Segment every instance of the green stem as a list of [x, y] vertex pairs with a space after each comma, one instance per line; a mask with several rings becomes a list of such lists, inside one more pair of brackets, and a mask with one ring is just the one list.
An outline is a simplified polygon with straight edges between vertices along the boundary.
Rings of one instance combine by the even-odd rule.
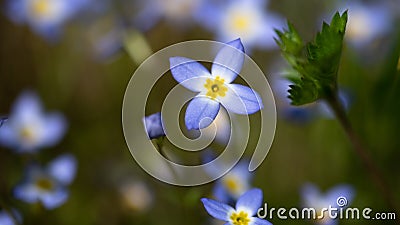
[[169, 158], [166, 154], [163, 149], [163, 144], [165, 137], [166, 136], [162, 136], [162, 137], [156, 140], [156, 142], [157, 148], [159, 152], [165, 159], [169, 161], [168, 163], [167, 161], [167, 165], [171, 171], [173, 175], [176, 179], [178, 179], [178, 175], [172, 166], [169, 162], [172, 162], [171, 158], [170, 160]]
[[339, 121], [350, 141], [356, 154], [360, 157], [364, 165], [370, 174], [371, 178], [380, 190], [389, 206], [394, 209], [397, 209], [396, 204], [394, 200], [394, 196], [389, 187], [384, 179], [383, 175], [378, 168], [372, 159], [370, 155], [366, 150], [363, 145], [359, 138], [355, 132], [347, 116], [343, 106], [340, 102], [337, 94], [333, 92], [331, 95], [327, 95], [325, 99]]

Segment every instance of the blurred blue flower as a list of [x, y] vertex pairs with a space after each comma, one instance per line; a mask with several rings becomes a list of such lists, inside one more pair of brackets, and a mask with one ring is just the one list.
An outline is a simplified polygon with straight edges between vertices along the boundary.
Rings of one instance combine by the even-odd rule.
[[[370, 47], [373, 41], [380, 37], [384, 37], [391, 29], [394, 26], [393, 15], [391, 15], [388, 2], [382, 1], [374, 3], [374, 2], [367, 3], [363, 1], [356, 0], [354, 1], [338, 1], [338, 5], [334, 8], [335, 12], [338, 8], [342, 11], [349, 10], [349, 14], [348, 23], [346, 28], [346, 32], [345, 39], [350, 45], [356, 48], [361, 50], [365, 47]], [[333, 15], [330, 12], [329, 15]]]
[[239, 37], [241, 38], [245, 46], [249, 48], [258, 47], [266, 49], [276, 48], [277, 46], [273, 38], [275, 34], [274, 29], [285, 25], [285, 21], [278, 15], [270, 11], [266, 11], [267, 0], [248, 0], [244, 1], [238, 0], [229, 0], [227, 1], [219, 2], [219, 4], [214, 1], [208, 1], [199, 12], [196, 17], [200, 24], [201, 24], [213, 31], [216, 35], [218, 40], [225, 42], [233, 39]]
[[261, 189], [251, 189], [245, 193], [240, 197], [236, 203], [236, 210], [229, 205], [211, 199], [203, 198], [201, 200], [207, 212], [213, 217], [220, 220], [227, 222], [226, 224], [235, 225], [271, 225], [271, 223], [265, 220], [259, 219], [261, 218], [254, 217], [261, 206], [263, 198]]
[[23, 182], [16, 186], [14, 190], [14, 197], [31, 204], [40, 202], [46, 209], [53, 209], [65, 203], [68, 198], [69, 194], [66, 186], [72, 182], [76, 173], [77, 163], [75, 157], [69, 154], [65, 154], [54, 159], [45, 169], [36, 165], [29, 167], [26, 172], [26, 176]]
[[284, 119], [290, 122], [297, 124], [307, 124], [315, 118], [316, 112], [315, 108], [315, 104], [309, 104], [305, 106], [295, 106], [291, 105], [291, 101], [288, 97], [289, 94], [288, 91], [291, 88], [288, 86], [292, 84], [288, 79], [281, 77], [273, 80], [272, 84], [272, 88], [274, 92], [274, 95], [276, 99], [276, 103], [278, 112], [282, 117]]
[[65, 22], [73, 17], [75, 14], [88, 5], [91, 0], [8, 0], [7, 5], [7, 15], [12, 21], [18, 24], [28, 24], [35, 32], [48, 39], [53, 39], [58, 37]]
[[[315, 209], [317, 213], [321, 213], [322, 208], [329, 208], [329, 206], [336, 208], [346, 207], [348, 205], [352, 202], [354, 195], [354, 191], [352, 187], [348, 185], [338, 185], [328, 190], [325, 194], [321, 193], [319, 189], [313, 184], [307, 183], [302, 187], [301, 191], [302, 203], [304, 207], [311, 207]], [[316, 223], [326, 225], [334, 225], [338, 223], [337, 219], [330, 218], [329, 215], [325, 215], [323, 218], [315, 221]], [[338, 205], [338, 199], [344, 199], [345, 198], [346, 204]], [[318, 214], [317, 216], [322, 216]]]
[[67, 124], [65, 119], [61, 114], [57, 113], [44, 114], [42, 110], [42, 105], [37, 95], [31, 92], [23, 92], [13, 106], [12, 111], [6, 123], [4, 123], [0, 130], [0, 144], [13, 148], [20, 153], [35, 153], [39, 148], [52, 146], [59, 142], [65, 133]]
[[[11, 225], [22, 224], [22, 217], [20, 213], [17, 210], [13, 209], [9, 211], [1, 210], [0, 211], [0, 225]], [[11, 214], [12, 212], [12, 216]]]
[[165, 136], [165, 135], [162, 122], [161, 113], [159, 112], [150, 115], [144, 118], [144, 120], [145, 128], [150, 139], [155, 139], [160, 137]]
[[260, 97], [255, 91], [248, 87], [241, 85], [231, 83], [237, 76], [241, 69], [244, 61], [244, 48], [239, 38], [230, 42], [218, 52], [212, 66], [211, 73], [202, 65], [198, 62], [184, 57], [174, 57], [170, 58], [170, 67], [174, 79], [186, 88], [192, 91], [200, 93], [196, 97], [191, 100], [186, 110], [185, 119], [186, 126], [189, 130], [194, 129], [201, 129], [210, 125], [218, 114], [220, 107], [220, 103], [229, 111], [239, 114], [251, 114], [256, 112], [263, 108], [262, 102]]
[[158, 22], [163, 20], [171, 24], [175, 27], [184, 27], [194, 21], [194, 16], [198, 11], [203, 4], [204, 0], [193, 0], [189, 1], [185, 0], [149, 0], [145, 1], [136, 1], [138, 5], [136, 6], [140, 9], [134, 19], [135, 26], [142, 30], [146, 30], [150, 29], [158, 23]]
[[250, 183], [254, 175], [248, 171], [249, 161], [245, 160], [240, 162], [231, 170], [217, 181], [214, 187], [213, 191], [213, 195], [216, 199], [220, 201], [229, 203], [235, 201], [244, 193], [249, 190], [251, 186]]

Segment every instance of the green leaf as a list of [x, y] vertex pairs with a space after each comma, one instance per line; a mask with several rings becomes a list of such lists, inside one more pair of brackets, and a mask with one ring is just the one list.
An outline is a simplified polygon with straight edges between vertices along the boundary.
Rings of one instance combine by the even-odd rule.
[[341, 15], [337, 12], [332, 19], [330, 25], [324, 22], [322, 27], [322, 31], [317, 34], [314, 41], [304, 44], [300, 36], [292, 24], [288, 23], [288, 29], [281, 31], [276, 30], [279, 39], [275, 39], [280, 48], [284, 57], [295, 72], [299, 77], [289, 77], [294, 84], [290, 86], [289, 97], [292, 101], [292, 105], [302, 105], [313, 102], [337, 91], [337, 76], [341, 55], [343, 39], [345, 32], [347, 20], [347, 11]]

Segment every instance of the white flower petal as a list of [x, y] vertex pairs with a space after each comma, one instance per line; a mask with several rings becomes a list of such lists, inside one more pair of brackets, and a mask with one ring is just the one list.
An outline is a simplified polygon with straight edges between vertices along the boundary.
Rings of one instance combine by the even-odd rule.
[[222, 97], [218, 97], [218, 99], [225, 108], [229, 111], [239, 114], [246, 114], [244, 115], [252, 114], [258, 111], [263, 108], [262, 98], [253, 90], [250, 88], [242, 85], [234, 84], [227, 84], [228, 91], [226, 92], [226, 96]]
[[201, 64], [195, 60], [183, 57], [170, 57], [170, 68], [174, 79], [186, 88], [192, 91], [196, 92], [200, 92], [204, 90], [204, 86], [206, 79], [211, 77], [210, 72]]

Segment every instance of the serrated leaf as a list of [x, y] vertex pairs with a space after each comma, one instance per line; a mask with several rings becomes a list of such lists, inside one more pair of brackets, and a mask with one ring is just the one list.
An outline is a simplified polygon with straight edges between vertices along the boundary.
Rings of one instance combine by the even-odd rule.
[[293, 69], [300, 75], [300, 79], [289, 79], [294, 83], [289, 91], [289, 97], [292, 101], [292, 105], [301, 105], [313, 102], [324, 97], [329, 93], [334, 93], [337, 88], [337, 74], [339, 66], [343, 40], [347, 21], [347, 11], [341, 15], [337, 12], [332, 19], [330, 25], [324, 22], [322, 28], [321, 32], [317, 33], [314, 41], [304, 45], [298, 33], [292, 25], [288, 22], [288, 30], [276, 31], [280, 40], [276, 40], [281, 49], [283, 55]]

